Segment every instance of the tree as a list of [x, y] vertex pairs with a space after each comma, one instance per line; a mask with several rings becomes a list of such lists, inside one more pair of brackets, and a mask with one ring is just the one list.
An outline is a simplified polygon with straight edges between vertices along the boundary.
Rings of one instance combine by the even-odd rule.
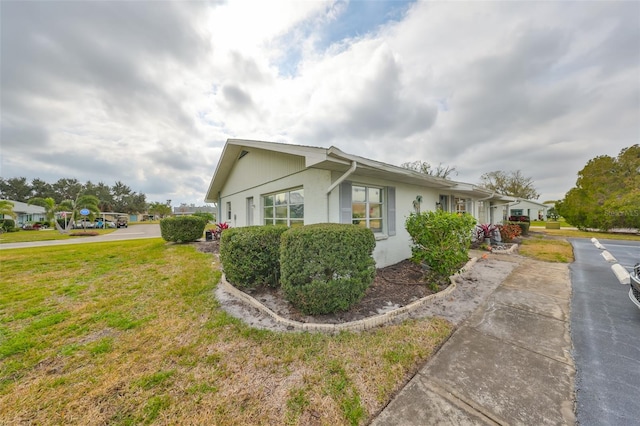
[[13, 210], [15, 204], [7, 200], [0, 200], [0, 219], [4, 219], [4, 215], [9, 216], [13, 218], [14, 220], [17, 216], [16, 214]]
[[506, 195], [522, 199], [527, 199], [531, 200], [539, 198], [539, 194], [534, 187], [532, 178], [523, 176], [520, 170], [507, 172], [500, 171], [494, 171], [483, 174], [480, 178], [480, 186], [496, 192], [503, 195]]
[[153, 202], [148, 205], [148, 210], [149, 214], [151, 214], [155, 216], [159, 216], [162, 218], [171, 214], [171, 208], [169, 204], [157, 202]]
[[596, 157], [588, 161], [584, 168], [579, 172], [575, 187], [569, 190], [562, 201], [556, 203], [556, 210], [569, 223], [581, 229], [589, 228], [607, 230], [613, 228], [640, 228], [640, 145], [636, 144], [622, 150], [616, 159], [605, 155]]
[[440, 162], [436, 168], [432, 167], [430, 163], [417, 160], [418, 161], [408, 162], [402, 163], [400, 167], [436, 177], [446, 178], [453, 173], [453, 174], [457, 175], [458, 173], [455, 167], [445, 166]]
[[0, 179], [0, 193], [2, 198], [21, 202], [26, 202], [32, 195], [32, 189], [25, 177], [20, 177], [18, 178]]
[[43, 180], [36, 178], [31, 181], [32, 197], [45, 199], [50, 197], [55, 199], [56, 194], [51, 184]]
[[82, 184], [76, 179], [71, 179], [64, 178], [60, 179], [52, 185], [53, 188], [56, 193], [55, 199], [57, 203], [61, 203], [64, 200], [75, 200], [78, 194], [84, 189]]
[[58, 209], [58, 205], [56, 204], [54, 199], [50, 197], [45, 198], [37, 197], [29, 199], [28, 204], [31, 205], [35, 205], [43, 207], [45, 210], [45, 214], [46, 220], [50, 223], [55, 220], [55, 213]]
[[84, 194], [88, 195], [92, 195], [99, 199], [98, 207], [104, 212], [114, 211], [113, 206], [114, 202], [110, 187], [102, 182], [100, 182], [96, 185], [91, 182], [92, 181], [88, 181], [84, 186]]

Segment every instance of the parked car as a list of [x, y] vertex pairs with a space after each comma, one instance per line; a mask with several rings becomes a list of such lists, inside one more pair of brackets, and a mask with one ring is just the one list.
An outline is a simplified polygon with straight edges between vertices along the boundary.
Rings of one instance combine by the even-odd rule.
[[103, 229], [112, 228], [116, 228], [116, 223], [112, 221], [106, 220], [103, 221], [102, 218], [97, 218], [96, 220], [95, 218], [95, 223], [94, 228]]
[[637, 263], [633, 268], [630, 277], [630, 286], [629, 297], [634, 304], [640, 309], [640, 263]]
[[94, 222], [92, 222], [87, 219], [83, 219], [72, 224], [72, 228], [75, 229], [90, 229], [94, 228]]
[[117, 228], [127, 228], [128, 226], [128, 221], [126, 217], [118, 217], [115, 224]]

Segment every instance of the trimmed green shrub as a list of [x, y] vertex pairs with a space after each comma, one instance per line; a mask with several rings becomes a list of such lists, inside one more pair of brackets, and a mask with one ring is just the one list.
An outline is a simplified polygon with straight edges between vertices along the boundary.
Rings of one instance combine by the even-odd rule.
[[520, 227], [521, 229], [521, 235], [528, 235], [528, 232], [530, 227], [530, 223], [528, 222], [523, 222], [517, 221], [519, 222], [507, 222], [510, 224], [516, 225]]
[[15, 221], [12, 219], [0, 219], [0, 228], [6, 232], [11, 232], [14, 230], [15, 226]]
[[289, 228], [285, 226], [249, 226], [251, 227], [230, 228], [221, 233], [220, 252], [220, 257], [227, 280], [240, 288], [253, 288], [265, 284], [276, 288], [279, 284], [280, 262], [280, 236]]
[[202, 237], [206, 223], [206, 219], [194, 216], [179, 216], [161, 219], [160, 222], [161, 235], [164, 241], [181, 243], [192, 242], [197, 240]]
[[457, 271], [468, 258], [468, 253], [475, 224], [475, 220], [471, 215], [450, 213], [441, 210], [418, 213], [412, 213], [405, 222], [405, 226], [413, 241], [412, 252], [412, 260], [417, 263], [425, 263], [441, 278], [448, 277]]
[[280, 256], [281, 266], [281, 285], [286, 299], [306, 314], [325, 314], [348, 310], [351, 306], [360, 301], [375, 277], [375, 262], [371, 255], [376, 244], [372, 230], [349, 224], [315, 224], [290, 229], [282, 235]]

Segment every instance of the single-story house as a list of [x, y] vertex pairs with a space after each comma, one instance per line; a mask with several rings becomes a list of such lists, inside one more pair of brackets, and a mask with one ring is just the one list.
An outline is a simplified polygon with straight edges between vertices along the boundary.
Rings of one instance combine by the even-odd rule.
[[367, 227], [373, 231], [377, 241], [374, 258], [378, 267], [392, 265], [411, 256], [410, 237], [403, 224], [411, 212], [438, 209], [472, 215], [481, 223], [495, 223], [503, 220], [491, 205], [506, 203], [505, 198], [479, 186], [437, 177], [345, 153], [335, 147], [325, 148], [229, 138], [225, 146], [205, 197], [205, 202], [217, 204], [217, 219], [234, 227], [275, 224], [294, 226], [317, 223], [349, 223]]
[[515, 198], [507, 196], [503, 196], [505, 203], [500, 210], [501, 219], [505, 221], [512, 216], [528, 216], [532, 220], [540, 220], [547, 221], [547, 213], [550, 206], [547, 204], [540, 203], [536, 201]]
[[[19, 227], [26, 224], [38, 222], [46, 221], [45, 208], [35, 205], [30, 205], [26, 203], [17, 201], [10, 200], [6, 200], [13, 204], [13, 211], [16, 215], [16, 226]], [[14, 219], [9, 216], [5, 214], [4, 218], [9, 219]]]

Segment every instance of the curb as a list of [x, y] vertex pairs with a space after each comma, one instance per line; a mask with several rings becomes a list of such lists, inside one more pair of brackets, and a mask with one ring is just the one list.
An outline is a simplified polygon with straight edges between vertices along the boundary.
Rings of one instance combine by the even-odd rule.
[[611, 268], [616, 277], [622, 285], [629, 285], [630, 283], [630, 275], [626, 270], [624, 267], [617, 263], [613, 265], [611, 265]]
[[496, 250], [494, 249], [490, 252], [493, 254], [512, 254], [517, 251], [518, 247], [518, 244], [514, 244], [507, 250]]
[[225, 291], [230, 293], [242, 301], [266, 314], [278, 323], [285, 326], [293, 331], [303, 331], [333, 333], [337, 333], [341, 331], [366, 331], [389, 323], [400, 316], [414, 311], [418, 309], [428, 302], [446, 296], [454, 290], [457, 286], [455, 279], [463, 273], [471, 269], [479, 259], [475, 257], [468, 261], [460, 271], [449, 278], [451, 283], [445, 290], [425, 297], [397, 309], [360, 320], [337, 324], [317, 323], [304, 323], [284, 318], [273, 311], [251, 296], [247, 294], [228, 283], [224, 274], [222, 276], [219, 283]]

